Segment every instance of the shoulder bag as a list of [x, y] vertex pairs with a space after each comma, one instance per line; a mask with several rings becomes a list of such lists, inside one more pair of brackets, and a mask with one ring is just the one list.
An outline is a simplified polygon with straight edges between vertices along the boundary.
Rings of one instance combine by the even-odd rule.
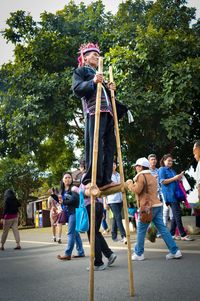
[[148, 191], [147, 182], [145, 175], [143, 174], [145, 181], [144, 192], [145, 190], [145, 197], [144, 195], [145, 200], [143, 201], [142, 206], [140, 203], [139, 215], [140, 213], [140, 221], [144, 223], [150, 223], [152, 220], [152, 206], [151, 201], [149, 197]]
[[89, 222], [88, 213], [84, 203], [84, 196], [82, 191], [80, 191], [79, 200], [79, 206], [80, 207], [76, 208], [76, 231], [81, 232], [87, 232], [89, 229]]

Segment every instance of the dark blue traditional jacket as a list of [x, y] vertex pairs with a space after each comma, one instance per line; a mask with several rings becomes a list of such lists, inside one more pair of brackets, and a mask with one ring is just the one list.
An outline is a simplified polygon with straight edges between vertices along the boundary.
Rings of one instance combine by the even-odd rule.
[[[83, 66], [85, 67], [80, 67], [75, 70], [73, 76], [73, 83], [72, 88], [74, 92], [78, 97], [82, 99], [84, 113], [89, 113], [90, 115], [94, 115], [95, 113], [96, 99], [97, 88], [97, 84], [95, 84], [93, 80], [96, 73], [96, 70], [89, 66]], [[108, 112], [112, 114], [112, 107], [111, 102], [110, 91], [107, 87], [105, 82], [103, 82], [102, 89], [101, 98], [101, 102], [100, 111], [103, 112]]]

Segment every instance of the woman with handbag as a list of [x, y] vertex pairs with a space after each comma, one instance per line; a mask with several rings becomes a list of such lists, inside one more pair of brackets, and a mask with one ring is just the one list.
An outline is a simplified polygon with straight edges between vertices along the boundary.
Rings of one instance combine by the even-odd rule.
[[[76, 218], [75, 209], [79, 207], [79, 194], [77, 193], [78, 189], [78, 187], [73, 186], [73, 179], [71, 173], [67, 172], [63, 175], [63, 177], [61, 183], [61, 190], [62, 202], [65, 207], [66, 221], [68, 223], [67, 244], [65, 251], [65, 255], [61, 256], [62, 255], [58, 255], [57, 258], [61, 260], [71, 260], [71, 258], [85, 257], [84, 251], [81, 238], [79, 233], [76, 230]], [[75, 242], [76, 243], [77, 255], [72, 256], [72, 252], [74, 247]]]
[[138, 159], [134, 165], [137, 173], [136, 177], [134, 179], [134, 184], [132, 180], [127, 180], [127, 186], [130, 191], [136, 194], [138, 204], [139, 212], [138, 218], [137, 237], [137, 242], [135, 246], [133, 255], [132, 256], [132, 260], [137, 260], [139, 261], [144, 260], [144, 246], [145, 236], [150, 222], [152, 221], [158, 230], [166, 244], [170, 252], [170, 253], [166, 255], [166, 259], [177, 259], [182, 257], [181, 253], [164, 223], [163, 224], [162, 209], [162, 203], [158, 197], [157, 192], [157, 181], [155, 177], [151, 174], [150, 169], [149, 161], [144, 157]]
[[[181, 191], [178, 183], [182, 178], [184, 172], [179, 173], [181, 174], [176, 174], [176, 172], [172, 169], [173, 163], [173, 158], [171, 154], [168, 154], [164, 155], [160, 162], [160, 166], [158, 174], [159, 176], [159, 181], [161, 185], [161, 189], [164, 202], [171, 207], [173, 215], [171, 222], [171, 228], [170, 232], [173, 238], [176, 239], [180, 239], [184, 241], [189, 241], [193, 240], [192, 238], [187, 235], [183, 226], [182, 221], [181, 214], [180, 201], [182, 201], [182, 199], [179, 200], [180, 194], [181, 196]], [[175, 235], [176, 231], [176, 227], [178, 227], [179, 232], [181, 236], [182, 237], [176, 237]]]
[[50, 195], [48, 199], [48, 208], [50, 211], [50, 219], [52, 230], [52, 232], [53, 236], [52, 241], [56, 242], [56, 227], [57, 229], [58, 233], [58, 238], [57, 242], [60, 244], [62, 243], [61, 239], [62, 231], [62, 223], [59, 221], [62, 209], [59, 200], [56, 189], [52, 187], [49, 191], [50, 193]]

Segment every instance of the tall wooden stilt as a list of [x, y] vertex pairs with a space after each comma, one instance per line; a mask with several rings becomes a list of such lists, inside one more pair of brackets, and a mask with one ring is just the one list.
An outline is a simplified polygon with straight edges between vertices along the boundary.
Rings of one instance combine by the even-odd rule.
[[[92, 172], [92, 177], [91, 182], [92, 188], [96, 186], [97, 167], [98, 151], [99, 132], [100, 116], [100, 106], [101, 100], [102, 84], [98, 82], [97, 89], [96, 103], [95, 116], [95, 123], [94, 134], [93, 151]], [[95, 250], [94, 246], [95, 242], [95, 201], [96, 197], [92, 194], [91, 195], [91, 212], [90, 233], [90, 269], [89, 290], [89, 300], [92, 301], [94, 300], [94, 256]], [[103, 58], [99, 56], [99, 64], [98, 71], [99, 73], [103, 73]]]
[[[129, 282], [130, 296], [134, 296], [134, 288], [133, 273], [131, 257], [131, 249], [130, 236], [130, 232], [128, 214], [127, 203], [126, 198], [126, 194], [124, 182], [124, 175], [122, 159], [121, 146], [120, 141], [119, 128], [117, 114], [115, 99], [114, 91], [112, 89], [111, 91], [111, 97], [113, 112], [114, 116], [114, 120], [116, 135], [116, 139], [117, 153], [119, 161], [120, 178], [122, 186], [123, 205], [124, 211], [125, 220], [126, 228], [127, 241], [128, 251], [128, 264], [129, 278]], [[113, 77], [112, 66], [110, 66], [109, 69], [110, 82], [114, 82]]]

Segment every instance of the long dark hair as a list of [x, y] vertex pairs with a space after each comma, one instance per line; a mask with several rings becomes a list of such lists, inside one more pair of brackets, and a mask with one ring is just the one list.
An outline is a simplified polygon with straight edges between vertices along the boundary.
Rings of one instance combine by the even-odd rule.
[[4, 193], [4, 200], [8, 199], [8, 198], [12, 199], [16, 199], [16, 195], [14, 191], [11, 189], [7, 189]]
[[166, 154], [161, 158], [160, 162], [160, 166], [163, 167], [165, 166], [164, 161], [169, 158], [172, 158], [173, 160], [173, 156], [169, 153], [167, 154]]
[[64, 175], [69, 174], [71, 177], [72, 181], [69, 187], [69, 190], [70, 192], [73, 185], [73, 180], [72, 173], [70, 172], [65, 172], [64, 171], [63, 176], [60, 183], [60, 192], [62, 195], [65, 191], [65, 186], [63, 182], [63, 179]]

